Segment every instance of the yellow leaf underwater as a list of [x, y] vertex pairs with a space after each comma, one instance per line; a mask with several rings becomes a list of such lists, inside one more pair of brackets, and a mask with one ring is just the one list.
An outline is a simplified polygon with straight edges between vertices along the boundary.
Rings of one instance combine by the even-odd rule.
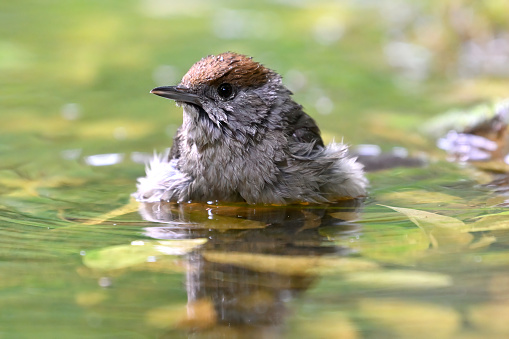
[[422, 230], [424, 231], [433, 247], [435, 248], [448, 249], [457, 249], [469, 245], [475, 237], [465, 231], [469, 228], [461, 220], [451, 217], [440, 215], [439, 214], [412, 209], [382, 205], [380, 205], [394, 210], [405, 215]]
[[110, 219], [134, 212], [138, 210], [139, 203], [133, 198], [131, 198], [129, 202], [125, 205], [121, 207], [104, 214], [94, 219], [90, 219], [89, 221], [84, 224], [88, 225], [95, 225], [100, 224]]
[[371, 259], [378, 263], [412, 266], [416, 264], [427, 252], [429, 248], [429, 240], [425, 233], [418, 228], [407, 228], [387, 227], [384, 231], [384, 236], [380, 237], [380, 231], [377, 226], [365, 225], [363, 229], [363, 235], [358, 238], [342, 239], [335, 240], [336, 245], [347, 247], [362, 254], [363, 258]]
[[377, 269], [378, 265], [371, 261], [354, 258], [318, 257], [310, 256], [285, 256], [258, 254], [237, 252], [204, 251], [202, 254], [205, 259], [212, 262], [235, 265], [253, 270], [259, 272], [272, 272], [285, 275], [310, 275], [332, 273], [341, 273]]
[[423, 289], [444, 287], [451, 286], [453, 282], [451, 277], [447, 275], [438, 273], [410, 270], [390, 270], [386, 271], [378, 270], [380, 271], [362, 272], [357, 272], [349, 274], [345, 276], [345, 281], [349, 282], [356, 285], [360, 285], [364, 287], [392, 289]]
[[183, 304], [177, 305], [173, 304], [165, 307], [160, 307], [149, 310], [145, 315], [145, 322], [150, 326], [155, 328], [164, 329], [174, 328], [178, 324], [180, 320], [184, 318], [187, 312], [187, 305]]
[[509, 230], [509, 216], [507, 212], [503, 212], [499, 214], [489, 215], [482, 217], [473, 223], [469, 225], [471, 227], [467, 230], [470, 232], [493, 231], [505, 230]]
[[187, 311], [185, 316], [181, 318], [177, 324], [178, 327], [184, 329], [203, 329], [208, 328], [216, 324], [217, 316], [213, 303], [209, 298], [205, 298], [194, 301], [189, 302], [187, 305]]
[[494, 236], [488, 236], [483, 235], [481, 238], [474, 242], [470, 244], [468, 248], [471, 249], [479, 249], [488, 247], [488, 246], [497, 241], [497, 238]]
[[136, 266], [151, 261], [157, 260], [157, 257], [163, 255], [174, 255], [176, 256], [185, 254], [191, 251], [195, 248], [205, 243], [208, 239], [191, 239], [189, 240], [148, 241], [137, 241], [127, 245], [121, 245], [109, 247], [87, 253], [83, 259], [83, 263], [88, 267], [92, 269], [107, 270], [121, 269]]
[[108, 270], [109, 269], [119, 269], [137, 265], [146, 262], [149, 257], [161, 254], [152, 246], [119, 245], [105, 248], [97, 251], [92, 251], [86, 254], [83, 259], [83, 263], [88, 267], [94, 269]]
[[450, 229], [461, 229], [465, 228], [465, 224], [462, 221], [455, 218], [441, 215], [434, 213], [422, 211], [414, 209], [396, 207], [384, 205], [380, 205], [392, 209], [400, 213], [404, 214], [414, 223], [418, 226], [422, 228], [431, 227], [429, 228], [440, 227]]
[[173, 305], [166, 307], [161, 307], [150, 310], [146, 313], [145, 320], [150, 326], [157, 328], [166, 329], [173, 328], [202, 330], [210, 327], [216, 324], [217, 315], [211, 300], [207, 299], [202, 299], [190, 302], [186, 305]]

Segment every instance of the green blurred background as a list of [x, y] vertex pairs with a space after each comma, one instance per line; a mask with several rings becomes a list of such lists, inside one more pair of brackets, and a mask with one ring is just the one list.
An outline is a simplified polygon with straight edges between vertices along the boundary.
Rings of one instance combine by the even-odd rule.
[[285, 83], [295, 92], [295, 97], [318, 122], [328, 139], [334, 136], [350, 143], [377, 143], [386, 146], [422, 146], [416, 138], [392, 133], [394, 129], [415, 131], [425, 117], [439, 113], [452, 106], [465, 105], [503, 95], [508, 84], [500, 79], [507, 75], [507, 24], [508, 3], [502, 0], [480, 1], [304, 1], [177, 1], [149, 0], [127, 1], [26, 1], [0, 3], [1, 138], [3, 162], [35, 157], [48, 148], [59, 151], [80, 149], [83, 155], [116, 152], [161, 150], [170, 145], [170, 138], [181, 120], [181, 113], [171, 102], [149, 95], [148, 91], [156, 85], [176, 84], [194, 62], [209, 54], [231, 51], [247, 54], [283, 75]]

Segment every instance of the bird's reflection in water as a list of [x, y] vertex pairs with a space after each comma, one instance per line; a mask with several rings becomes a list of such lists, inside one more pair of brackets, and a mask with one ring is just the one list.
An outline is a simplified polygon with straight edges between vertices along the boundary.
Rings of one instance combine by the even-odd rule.
[[207, 243], [187, 255], [188, 266], [186, 284], [188, 299], [188, 312], [195, 312], [195, 305], [210, 304], [213, 315], [202, 322], [199, 315], [187, 315], [195, 318], [188, 327], [210, 331], [224, 326], [242, 328], [248, 327], [257, 333], [278, 330], [288, 313], [287, 303], [311, 286], [318, 278], [315, 268], [318, 259], [327, 256], [344, 256], [350, 253], [349, 248], [337, 246], [320, 232], [325, 228], [334, 227], [334, 235], [351, 236], [351, 232], [358, 232], [359, 226], [349, 222], [357, 217], [362, 202], [358, 200], [348, 200], [332, 206], [323, 207], [311, 206], [269, 206], [189, 204], [147, 203], [141, 205], [140, 213], [147, 220], [166, 224], [161, 227], [149, 227], [145, 229], [147, 236], [157, 239], [181, 239], [208, 238]]

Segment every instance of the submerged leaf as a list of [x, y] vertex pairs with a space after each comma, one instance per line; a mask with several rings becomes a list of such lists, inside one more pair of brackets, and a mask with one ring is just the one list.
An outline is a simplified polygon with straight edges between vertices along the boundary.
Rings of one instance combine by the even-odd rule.
[[472, 234], [466, 233], [468, 226], [464, 224], [461, 220], [451, 217], [440, 215], [439, 214], [412, 209], [382, 205], [405, 215], [422, 230], [423, 230], [428, 237], [430, 242], [434, 248], [456, 248], [465, 246], [471, 243], [474, 238]]
[[259, 272], [272, 272], [287, 275], [311, 275], [323, 273], [339, 273], [377, 269], [378, 265], [371, 261], [354, 258], [321, 257], [311, 256], [285, 256], [258, 254], [237, 252], [203, 251], [203, 257], [208, 261], [225, 264], [229, 264], [247, 268]]
[[509, 230], [509, 219], [508, 212], [503, 212], [499, 214], [488, 215], [481, 218], [475, 222], [469, 225], [471, 227], [467, 230], [470, 232], [493, 231], [498, 230]]
[[350, 248], [354, 251], [361, 253], [364, 258], [371, 259], [378, 263], [383, 263], [410, 266], [415, 265], [423, 256], [429, 248], [429, 241], [426, 235], [419, 228], [406, 228], [384, 225], [382, 236], [379, 225], [366, 224], [363, 228], [363, 235], [358, 237], [354, 236], [349, 238], [340, 238], [334, 241], [337, 245]]
[[450, 276], [438, 273], [410, 270], [395, 270], [381, 271], [364, 272], [357, 272], [349, 274], [345, 277], [345, 281], [358, 285], [375, 288], [402, 289], [423, 289], [444, 287], [451, 286], [453, 282]]
[[187, 313], [187, 304], [174, 304], [176, 303], [163, 307], [159, 307], [149, 310], [145, 315], [145, 322], [151, 327], [163, 329], [175, 328], [181, 319], [184, 319]]
[[195, 329], [203, 330], [215, 325], [217, 321], [217, 315], [213, 304], [211, 300], [207, 298], [197, 300], [188, 302], [187, 305], [180, 304], [163, 307], [154, 308], [146, 313], [145, 318], [146, 323], [152, 327], [163, 329], [175, 328], [188, 330]]
[[495, 236], [483, 236], [478, 240], [470, 244], [469, 249], [478, 249], [487, 247], [498, 240], [497, 239]]
[[169, 240], [163, 240], [157, 242], [161, 245], [154, 244], [154, 248], [155, 248], [160, 252], [169, 255], [183, 255], [190, 252], [197, 247], [207, 242], [207, 238], [197, 238], [195, 239]]
[[88, 267], [94, 269], [100, 269], [104, 270], [111, 269], [119, 269], [137, 265], [146, 262], [148, 257], [160, 254], [153, 246], [144, 246], [122, 245], [114, 246], [87, 253], [82, 262]]
[[139, 265], [154, 259], [158, 256], [165, 255], [182, 255], [187, 253], [206, 242], [208, 239], [191, 239], [189, 240], [153, 241], [146, 241], [134, 242], [129, 245], [124, 245], [114, 246], [90, 252], [83, 258], [83, 263], [88, 267], [94, 269], [108, 270], [113, 269], [120, 269]]
[[97, 225], [102, 223], [110, 219], [134, 212], [138, 210], [139, 203], [133, 198], [131, 198], [129, 202], [125, 205], [121, 207], [104, 214], [94, 219], [90, 219], [89, 221], [84, 224], [88, 225]]
[[384, 205], [380, 205], [389, 208], [406, 215], [408, 218], [418, 226], [422, 228], [431, 227], [439, 227], [451, 229], [460, 229], [465, 227], [465, 225], [462, 221], [455, 218], [441, 215], [434, 213], [422, 211], [414, 209], [396, 207]]
[[187, 307], [187, 311], [184, 317], [181, 318], [177, 324], [177, 327], [183, 329], [203, 329], [211, 327], [216, 324], [217, 320], [217, 314], [212, 300], [206, 298], [188, 302]]

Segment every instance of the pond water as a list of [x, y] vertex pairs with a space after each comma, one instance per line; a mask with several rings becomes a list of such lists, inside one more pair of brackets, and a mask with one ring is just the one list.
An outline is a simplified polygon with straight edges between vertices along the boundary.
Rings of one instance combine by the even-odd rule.
[[[147, 0], [124, 2], [53, 2], [44, 6], [35, 1], [2, 4], [0, 52], [1, 93], [0, 140], [0, 338], [487, 338], [509, 337], [509, 243], [506, 181], [498, 186], [486, 185], [508, 170], [503, 165], [483, 167], [450, 162], [432, 138], [420, 133], [419, 126], [444, 110], [488, 101], [509, 89], [505, 79], [486, 80], [478, 68], [468, 68], [464, 57], [459, 59], [457, 69], [479, 77], [467, 79], [440, 77], [443, 48], [424, 50], [390, 41], [394, 28], [403, 31], [408, 27], [386, 15], [395, 3], [387, 0], [380, 7], [368, 1], [301, 3], [297, 6], [282, 1], [260, 4], [217, 2], [217, 9], [200, 0], [168, 7], [161, 2]], [[345, 138], [351, 144], [377, 144], [370, 148], [413, 158], [368, 174], [371, 192], [365, 200], [346, 201], [330, 206], [255, 206], [217, 203], [172, 205], [165, 203], [140, 204], [131, 198], [137, 177], [143, 176], [143, 163], [154, 150], [162, 152], [169, 144], [182, 115], [171, 103], [147, 94], [155, 85], [174, 84], [199, 57], [227, 50], [247, 53], [283, 74], [295, 97], [318, 122], [326, 140]], [[407, 24], [414, 14], [433, 19], [440, 8], [406, 5]], [[436, 29], [442, 26], [433, 20], [420, 23]], [[426, 53], [435, 53], [436, 65], [426, 59]], [[405, 52], [407, 64], [395, 56]]]

